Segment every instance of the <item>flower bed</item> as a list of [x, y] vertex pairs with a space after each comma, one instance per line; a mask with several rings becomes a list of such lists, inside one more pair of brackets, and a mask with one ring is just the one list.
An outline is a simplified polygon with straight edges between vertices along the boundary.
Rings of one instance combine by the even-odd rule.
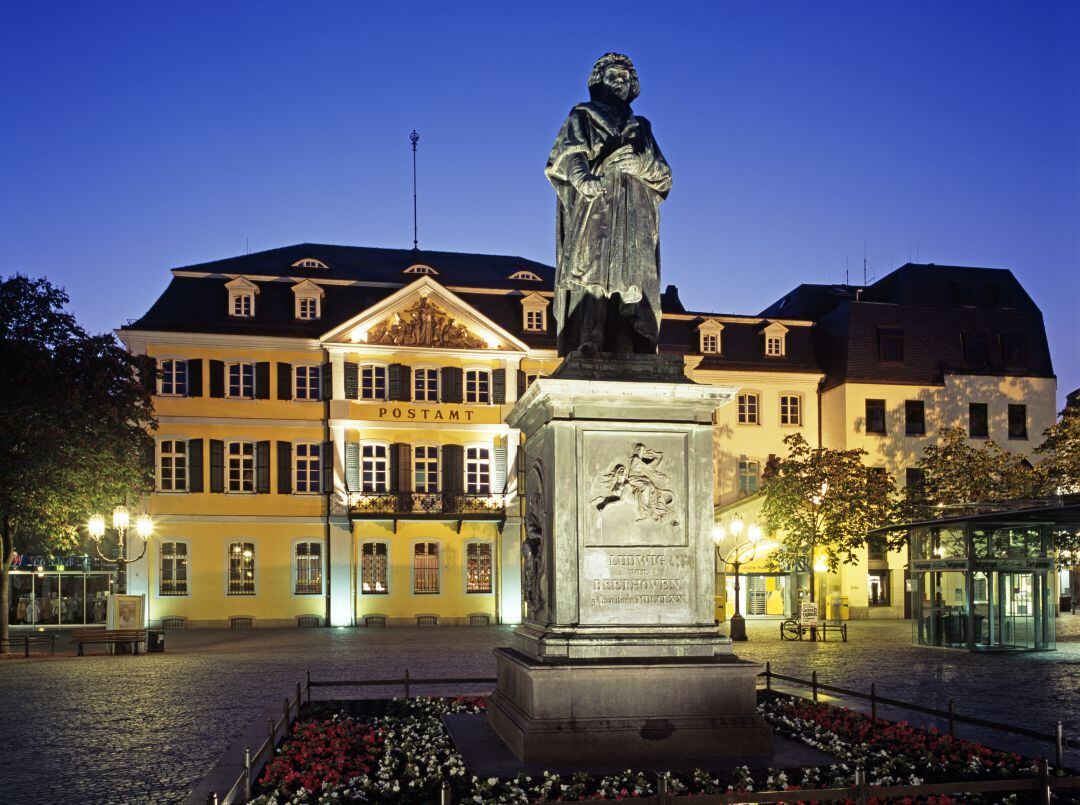
[[[482, 698], [461, 697], [440, 699], [412, 699], [365, 703], [351, 715], [335, 704], [317, 704], [267, 766], [259, 781], [259, 803], [360, 802], [397, 803], [436, 803], [443, 780], [451, 781], [454, 802], [519, 803], [549, 800], [626, 799], [655, 794], [655, 775], [633, 770], [605, 777], [586, 774], [478, 778], [468, 773], [440, 718], [447, 713], [483, 713], [486, 704]], [[1038, 772], [1033, 760], [902, 723], [871, 719], [861, 713], [763, 693], [758, 709], [775, 730], [842, 759], [839, 763], [818, 767], [753, 771], [745, 767], [718, 774], [701, 770], [669, 776], [668, 791], [673, 794], [714, 794], [737, 791], [837, 788], [853, 785], [855, 766], [865, 764], [869, 785], [917, 785], [922, 783], [1032, 776]], [[964, 802], [1020, 802], [1023, 798], [967, 795]], [[959, 800], [945, 796], [926, 798], [926, 802], [947, 803]]]

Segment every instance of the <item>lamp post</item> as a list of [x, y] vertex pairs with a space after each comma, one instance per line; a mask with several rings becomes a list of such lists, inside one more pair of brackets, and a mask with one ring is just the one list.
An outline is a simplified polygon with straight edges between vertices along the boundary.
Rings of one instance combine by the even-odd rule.
[[[735, 610], [731, 620], [729, 637], [734, 641], [748, 641], [745, 626], [745, 620], [740, 610], [740, 565], [753, 561], [761, 534], [760, 527], [755, 523], [751, 523], [747, 530], [748, 541], [744, 542], [740, 540], [744, 527], [743, 519], [737, 514], [732, 520], [728, 527], [735, 540], [735, 546], [732, 552], [733, 560], [725, 559], [721, 554], [721, 544], [727, 536], [723, 525], [718, 525], [714, 530], [714, 538], [717, 560], [727, 566], [731, 567], [734, 574]], [[751, 550], [749, 557], [744, 560], [742, 556], [748, 546]]]
[[118, 569], [117, 594], [126, 594], [126, 566], [142, 559], [146, 552], [148, 541], [153, 531], [152, 518], [147, 514], [140, 514], [136, 520], [136, 531], [142, 542], [142, 549], [138, 556], [132, 559], [127, 558], [125, 534], [130, 525], [130, 514], [125, 506], [117, 506], [112, 513], [112, 526], [118, 533], [118, 556], [109, 558], [102, 550], [101, 545], [106, 529], [105, 518], [101, 515], [93, 515], [88, 522], [88, 532], [98, 554], [104, 561], [117, 564]]

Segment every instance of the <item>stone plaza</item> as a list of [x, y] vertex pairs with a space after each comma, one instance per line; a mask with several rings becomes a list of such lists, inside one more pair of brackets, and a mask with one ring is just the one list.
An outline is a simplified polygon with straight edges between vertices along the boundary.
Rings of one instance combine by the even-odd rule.
[[[309, 669], [315, 680], [401, 677], [407, 667], [412, 676], [494, 676], [494, 649], [511, 643], [510, 627], [480, 629], [338, 629], [169, 632], [165, 654], [75, 657], [64, 640], [56, 657], [11, 658], [0, 661], [0, 697], [5, 702], [0, 748], [5, 763], [0, 782], [5, 801], [25, 803], [82, 803], [181, 802], [250, 723], [280, 704]], [[1057, 652], [983, 655], [911, 646], [910, 622], [851, 622], [848, 642], [780, 642], [777, 621], [748, 621], [749, 642], [740, 646], [740, 656], [771, 665], [775, 672], [807, 679], [815, 669], [821, 681], [864, 690], [874, 681], [881, 695], [943, 708], [952, 697], [959, 711], [1048, 732], [1058, 719], [1074, 737], [1080, 724], [1080, 616], [1059, 616]], [[1052, 755], [1052, 747], [1028, 744], [1000, 735], [977, 734], [961, 726], [958, 735], [980, 739], [1004, 748]], [[401, 695], [401, 689], [369, 689], [365, 691], [316, 688], [315, 698]], [[483, 692], [493, 686], [420, 690], [424, 693]]]

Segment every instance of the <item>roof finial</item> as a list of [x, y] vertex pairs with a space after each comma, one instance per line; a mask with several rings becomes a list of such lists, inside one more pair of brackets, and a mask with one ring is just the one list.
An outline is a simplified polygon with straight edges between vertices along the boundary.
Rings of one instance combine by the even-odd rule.
[[414, 234], [413, 246], [414, 250], [418, 250], [417, 225], [417, 194], [416, 171], [416, 161], [417, 145], [420, 137], [415, 128], [410, 135], [410, 139], [412, 146], [413, 174], [413, 190]]

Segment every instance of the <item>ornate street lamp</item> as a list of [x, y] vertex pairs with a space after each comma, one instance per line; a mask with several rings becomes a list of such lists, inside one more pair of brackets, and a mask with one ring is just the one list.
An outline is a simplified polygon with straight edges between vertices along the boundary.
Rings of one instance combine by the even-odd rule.
[[127, 558], [125, 534], [130, 526], [130, 514], [125, 506], [117, 506], [112, 513], [112, 525], [118, 536], [118, 555], [114, 557], [107, 556], [102, 550], [101, 545], [106, 529], [105, 518], [101, 515], [92, 515], [88, 522], [88, 532], [98, 554], [104, 561], [117, 564], [118, 569], [117, 594], [126, 594], [126, 566], [142, 559], [146, 552], [148, 543], [153, 531], [152, 518], [147, 514], [140, 514], [136, 520], [136, 532], [142, 542], [142, 550], [136, 558]]
[[[735, 539], [735, 546], [732, 552], [733, 560], [725, 559], [721, 553], [721, 545], [727, 533], [723, 525], [717, 525], [714, 530], [714, 538], [717, 560], [733, 570], [734, 576], [735, 610], [731, 619], [730, 638], [734, 641], [748, 641], [745, 626], [745, 620], [740, 610], [740, 566], [753, 561], [761, 535], [761, 528], [755, 523], [751, 523], [747, 529], [747, 541], [739, 540], [745, 527], [741, 516], [736, 515], [727, 528]], [[744, 560], [743, 555], [748, 547], [750, 551], [749, 557]]]

